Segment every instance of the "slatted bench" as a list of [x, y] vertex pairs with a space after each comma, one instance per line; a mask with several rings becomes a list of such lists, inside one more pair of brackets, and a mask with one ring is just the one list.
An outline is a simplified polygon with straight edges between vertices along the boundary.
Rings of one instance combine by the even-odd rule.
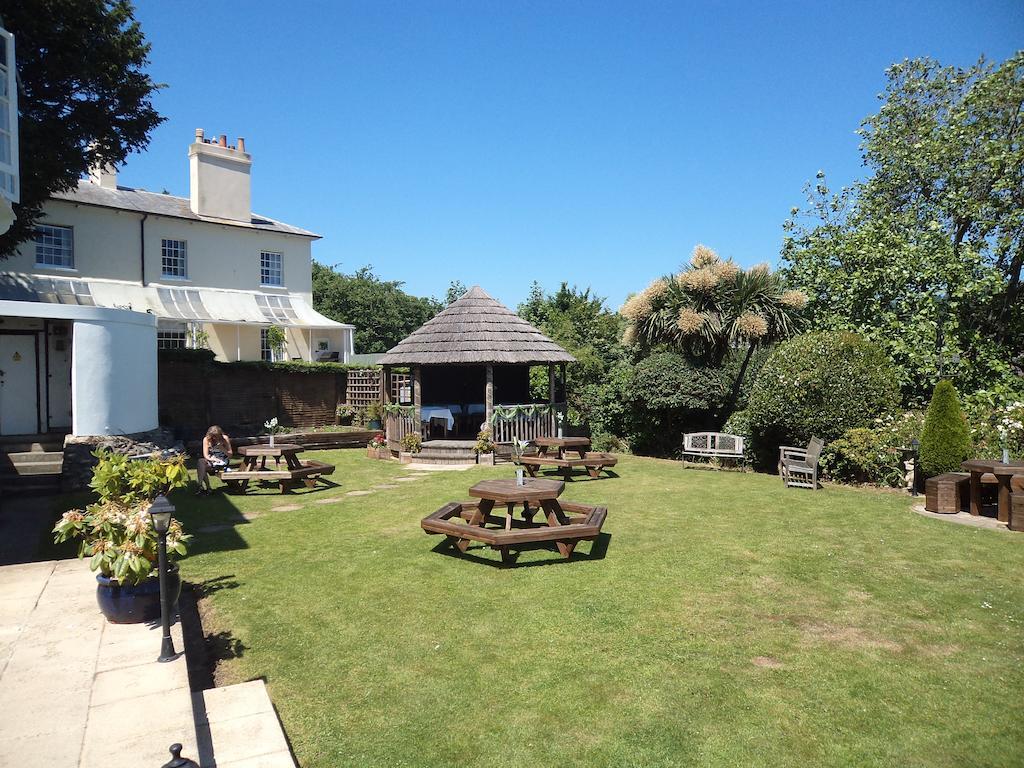
[[721, 458], [739, 460], [744, 459], [744, 437], [726, 433], [710, 432], [684, 433], [684, 446], [683, 457], [691, 456], [705, 458]]
[[534, 513], [543, 511], [547, 516], [549, 524], [534, 524], [529, 513], [522, 520], [491, 514], [493, 504], [474, 500], [463, 502], [450, 502], [421, 521], [421, 527], [428, 534], [446, 536], [448, 544], [462, 552], [466, 551], [472, 541], [480, 542], [500, 552], [503, 563], [512, 563], [515, 557], [512, 551], [529, 544], [555, 542], [562, 556], [568, 559], [579, 541], [593, 541], [598, 537], [607, 515], [607, 508], [566, 502], [551, 504], [545, 503], [541, 509], [534, 508]]
[[580, 458], [557, 457], [545, 455], [528, 455], [521, 457], [520, 461], [531, 477], [536, 477], [540, 468], [544, 466], [552, 466], [560, 469], [565, 481], [570, 481], [574, 467], [583, 467], [592, 478], [598, 478], [601, 471], [617, 465], [617, 457], [612, 454], [596, 452], [587, 452]]

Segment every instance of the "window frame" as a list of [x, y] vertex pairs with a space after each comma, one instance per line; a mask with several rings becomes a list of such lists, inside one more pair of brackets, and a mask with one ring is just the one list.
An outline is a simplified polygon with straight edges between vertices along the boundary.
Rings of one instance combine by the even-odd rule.
[[269, 327], [260, 327], [260, 344], [261, 360], [265, 362], [274, 362], [273, 355], [273, 350], [269, 347], [268, 340], [268, 333]]
[[[75, 264], [74, 230], [73, 226], [42, 222], [38, 222], [34, 225], [33, 232], [33, 242], [35, 246], [34, 261], [35, 268], [39, 269], [43, 269], [67, 271], [77, 271]], [[41, 228], [46, 228], [65, 231], [69, 234], [69, 248], [70, 264], [52, 264], [39, 261], [39, 248], [41, 244], [35, 238]]]
[[174, 349], [188, 349], [188, 338], [189, 334], [187, 330], [165, 330], [157, 329], [157, 350]]
[[[0, 37], [5, 41], [6, 57], [1, 65], [0, 77], [4, 80], [6, 95], [0, 90], [0, 100], [7, 102], [8, 124], [0, 127], [0, 133], [6, 134], [10, 145], [10, 162], [0, 162], [0, 194], [7, 198], [13, 203], [20, 203], [20, 177], [19, 148], [17, 75], [15, 49], [15, 39], [12, 33], [0, 27]], [[9, 177], [11, 186], [6, 183]]]
[[[260, 287], [283, 288], [285, 287], [283, 264], [284, 258], [283, 252], [276, 251], [260, 250]], [[277, 272], [278, 282], [269, 282], [265, 281], [264, 276], [265, 269], [264, 262], [264, 257], [277, 256]], [[273, 272], [272, 267], [265, 270], [269, 273]]]
[[[188, 260], [188, 239], [165, 238], [161, 237], [161, 277], [165, 279], [180, 281], [185, 281], [189, 279]], [[177, 255], [173, 258], [180, 258], [182, 264], [181, 268], [183, 275], [168, 273], [167, 268], [167, 252], [169, 243], [176, 244], [172, 247], [175, 251], [179, 250], [178, 246], [182, 246], [180, 249], [180, 255]]]

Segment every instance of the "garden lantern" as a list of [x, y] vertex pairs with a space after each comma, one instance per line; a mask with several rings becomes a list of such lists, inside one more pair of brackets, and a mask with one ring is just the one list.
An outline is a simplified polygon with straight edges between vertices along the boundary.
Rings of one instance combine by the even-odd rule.
[[917, 497], [918, 495], [918, 477], [920, 458], [919, 460], [920, 442], [915, 436], [910, 443], [913, 459], [912, 496]]
[[175, 743], [168, 748], [173, 758], [160, 768], [199, 768], [198, 764], [194, 761], [190, 759], [181, 757], [181, 752], [183, 747], [180, 743]]
[[167, 556], [166, 539], [170, 524], [172, 515], [175, 509], [165, 496], [159, 494], [148, 509], [155, 530], [158, 535], [158, 567], [161, 610], [162, 635], [159, 662], [168, 662], [177, 658], [170, 632], [170, 617], [173, 607], [170, 603], [170, 597], [167, 582]]

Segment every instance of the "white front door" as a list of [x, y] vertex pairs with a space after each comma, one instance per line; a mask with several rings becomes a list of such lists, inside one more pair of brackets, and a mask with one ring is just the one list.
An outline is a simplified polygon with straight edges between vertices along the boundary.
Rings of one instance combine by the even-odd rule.
[[0, 435], [35, 434], [38, 430], [38, 387], [35, 336], [30, 334], [0, 334]]

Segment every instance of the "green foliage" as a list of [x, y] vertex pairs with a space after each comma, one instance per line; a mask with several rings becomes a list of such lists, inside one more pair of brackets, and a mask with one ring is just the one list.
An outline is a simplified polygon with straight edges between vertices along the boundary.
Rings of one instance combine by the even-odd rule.
[[283, 329], [276, 325], [272, 325], [267, 328], [266, 337], [267, 345], [271, 352], [272, 361], [280, 361], [286, 358], [285, 348], [286, 349], [287, 338]]
[[958, 470], [963, 461], [971, 457], [972, 446], [968, 425], [960, 404], [956, 390], [948, 380], [943, 380], [937, 384], [927, 411], [920, 441], [920, 451], [921, 469], [927, 478], [949, 471]]
[[478, 433], [476, 443], [473, 450], [477, 454], [484, 454], [493, 453], [495, 448], [495, 444], [492, 437], [492, 432], [490, 428], [484, 428]]
[[874, 175], [836, 194], [828, 189], [823, 171], [808, 190], [809, 210], [792, 209], [782, 254], [789, 280], [811, 296], [809, 309], [816, 327], [855, 331], [878, 343], [897, 365], [906, 403], [923, 403], [941, 369], [969, 392], [1016, 378], [1024, 366], [1024, 290], [1021, 283], [1024, 251], [1024, 122], [1020, 118], [1024, 101], [1024, 51], [997, 67], [982, 61], [968, 69], [944, 68], [930, 59], [908, 60], [890, 67], [881, 110], [866, 120], [861, 131], [864, 162]]
[[[97, 460], [90, 486], [100, 499], [83, 510], [76, 509], [65, 512], [53, 529], [54, 541], [60, 543], [73, 539], [80, 539], [78, 557], [90, 556], [90, 568], [124, 584], [138, 584], [150, 576], [157, 560], [157, 536], [148, 513], [149, 505], [157, 496], [186, 485], [189, 476], [182, 456], [170, 460], [150, 459], [129, 460], [126, 456], [110, 452], [96, 451]], [[184, 556], [190, 536], [184, 534], [180, 522], [172, 519], [167, 538], [168, 554]]]
[[903, 487], [905, 483], [905, 468], [906, 452], [913, 439], [920, 438], [924, 418], [922, 412], [905, 412], [875, 419], [872, 427], [858, 427], [846, 431], [841, 438], [826, 444], [821, 457], [821, 467], [825, 475], [835, 481], [872, 484], [891, 487]]
[[358, 269], [354, 274], [347, 275], [313, 261], [312, 268], [312, 290], [315, 309], [331, 319], [355, 325], [354, 346], [358, 353], [384, 353], [443, 309], [440, 303], [430, 298], [418, 298], [403, 292], [401, 281], [384, 281], [377, 277], [369, 266]]
[[459, 280], [452, 280], [447, 290], [445, 302], [446, 306], [451, 304], [466, 293], [467, 289], [464, 283]]
[[1017, 379], [1017, 387], [1002, 385], [989, 390], [980, 390], [964, 398], [964, 409], [971, 431], [971, 438], [976, 458], [1001, 459], [1004, 447], [1012, 460], [1024, 459], [1024, 379]]
[[0, 259], [11, 255], [19, 243], [28, 240], [50, 194], [71, 189], [93, 165], [121, 165], [129, 155], [148, 146], [150, 132], [163, 121], [152, 106], [152, 96], [158, 87], [145, 72], [150, 48], [136, 20], [131, 2], [99, 0], [56, 2], [52, 0], [20, 0], [3, 4], [3, 26], [16, 36], [18, 80], [21, 92], [19, 100], [21, 203], [14, 206], [16, 218], [11, 228], [0, 237]]
[[[517, 307], [518, 314], [572, 354], [578, 361], [567, 366], [567, 380], [565, 384], [570, 420], [575, 423], [591, 423], [599, 416], [595, 411], [595, 390], [602, 388], [609, 370], [620, 355], [619, 339], [621, 322], [617, 315], [607, 308], [602, 298], [592, 295], [589, 288], [582, 290], [563, 282], [554, 294], [546, 294], [540, 285], [534, 281], [527, 301]], [[531, 369], [531, 392], [535, 399], [547, 401], [548, 396], [548, 383], [546, 366]]]
[[801, 335], [780, 345], [770, 355], [759, 372], [751, 393], [748, 408], [752, 436], [760, 462], [774, 463], [779, 445], [804, 445], [813, 435], [828, 441], [837, 439], [849, 429], [870, 425], [873, 419], [892, 410], [899, 403], [899, 390], [895, 372], [891, 363], [876, 345], [855, 334], [843, 332], [815, 332]]
[[420, 452], [422, 447], [422, 440], [421, 435], [417, 432], [408, 432], [403, 437], [401, 441], [402, 450], [415, 454]]

